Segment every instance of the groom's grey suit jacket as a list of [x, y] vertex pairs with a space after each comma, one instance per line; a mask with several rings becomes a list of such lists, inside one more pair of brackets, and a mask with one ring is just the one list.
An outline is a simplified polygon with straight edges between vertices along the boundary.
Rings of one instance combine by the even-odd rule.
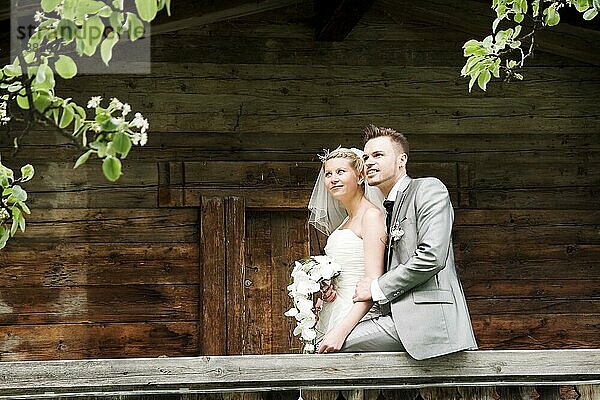
[[424, 359], [466, 349], [476, 349], [477, 347], [463, 290], [456, 273], [451, 236], [454, 215], [447, 188], [436, 178], [412, 179], [406, 176], [398, 193], [394, 206], [388, 243], [388, 259], [386, 263], [387, 272], [378, 279], [379, 286], [390, 303], [392, 318], [403, 345], [408, 353], [417, 360]]

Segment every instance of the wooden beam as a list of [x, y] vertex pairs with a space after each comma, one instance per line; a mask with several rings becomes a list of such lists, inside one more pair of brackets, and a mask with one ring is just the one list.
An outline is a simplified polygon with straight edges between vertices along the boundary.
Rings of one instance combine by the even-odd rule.
[[259, 2], [250, 2], [234, 7], [219, 11], [212, 12], [199, 16], [195, 16], [178, 20], [171, 21], [158, 25], [151, 26], [150, 34], [155, 35], [178, 31], [188, 28], [205, 26], [212, 23], [240, 18], [293, 5], [296, 5], [298, 0], [267, 0]]
[[368, 353], [316, 355], [288, 354], [237, 356], [213, 356], [169, 358], [110, 359], [19, 362], [0, 362], [0, 397], [53, 397], [79, 395], [149, 394], [209, 392], [284, 390], [301, 388], [312, 389], [369, 388], [413, 388], [418, 387], [514, 385], [521, 386], [543, 384], [600, 384], [600, 349], [580, 349], [576, 350], [510, 350], [463, 352], [417, 362], [405, 353]]
[[[441, 0], [422, 1], [418, 2], [406, 0], [381, 0], [376, 3], [377, 7], [390, 15], [396, 22], [417, 21], [448, 27], [467, 33], [480, 40], [491, 33], [491, 29], [495, 14], [488, 4], [470, 0], [465, 0], [460, 2]], [[537, 48], [542, 51], [594, 65], [600, 65], [600, 32], [595, 30], [577, 27], [562, 22], [556, 26], [539, 31], [536, 35]]]
[[356, 25], [369, 8], [373, 5], [374, 0], [341, 0], [337, 6], [333, 9], [331, 15], [328, 9], [321, 4], [324, 0], [316, 0], [318, 8], [319, 6], [322, 13], [326, 13], [330, 15], [320, 17], [324, 24], [318, 31], [316, 36], [317, 40], [326, 41], [343, 41]]

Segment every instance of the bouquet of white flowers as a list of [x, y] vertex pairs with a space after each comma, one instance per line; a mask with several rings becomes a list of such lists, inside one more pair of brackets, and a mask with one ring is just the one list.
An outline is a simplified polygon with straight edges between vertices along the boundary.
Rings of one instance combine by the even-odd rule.
[[328, 256], [311, 256], [301, 260], [295, 261], [293, 270], [291, 274], [292, 282], [287, 288], [294, 305], [285, 315], [296, 319], [297, 325], [293, 333], [296, 336], [300, 335], [300, 338], [304, 343], [303, 353], [314, 353], [316, 333], [314, 328], [317, 320], [317, 316], [313, 310], [314, 306], [313, 295], [321, 289], [321, 282], [331, 279], [339, 274], [341, 267], [337, 264]]

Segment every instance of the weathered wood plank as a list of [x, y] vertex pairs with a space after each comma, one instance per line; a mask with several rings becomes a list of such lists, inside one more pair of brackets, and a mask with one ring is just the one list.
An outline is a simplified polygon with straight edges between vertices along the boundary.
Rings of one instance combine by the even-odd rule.
[[472, 198], [471, 208], [485, 208], [508, 209], [522, 208], [541, 209], [555, 209], [553, 210], [570, 209], [595, 210], [600, 200], [600, 190], [596, 187], [572, 187], [517, 189], [504, 189], [474, 190], [470, 191]]
[[[501, 315], [507, 317], [514, 314], [519, 315], [543, 314], [547, 316], [552, 315], [569, 315], [573, 317], [586, 314], [595, 315], [600, 319], [600, 296], [597, 296], [585, 299], [585, 295], [576, 292], [565, 298], [556, 298], [548, 296], [541, 298], [521, 297], [523, 298], [514, 297], [509, 299], [503, 298], [494, 298], [484, 299], [476, 297], [468, 297], [468, 304], [471, 315]], [[511, 284], [516, 285], [520, 283], [514, 280]]]
[[[366, 121], [345, 131], [334, 125], [329, 132], [316, 132], [308, 130], [292, 133], [286, 131], [291, 128], [282, 124], [277, 132], [263, 131], [217, 132], [200, 129], [196, 131], [160, 133], [153, 130], [148, 144], [142, 149], [136, 149], [128, 155], [128, 159], [148, 161], [167, 161], [180, 160], [199, 161], [197, 159], [230, 161], [233, 154], [238, 160], [263, 161], [271, 160], [288, 161], [316, 161], [316, 155], [324, 149], [339, 146], [362, 147], [361, 130], [368, 121]], [[514, 133], [480, 133], [464, 131], [450, 134], [425, 132], [403, 126], [402, 130], [406, 132], [412, 148], [410, 161], [431, 162], [431, 157], [441, 161], [479, 161], [494, 160], [501, 161], [500, 157], [551, 162], [558, 160], [589, 161], [588, 154], [596, 154], [600, 148], [600, 141], [596, 133], [582, 133], [566, 134], [546, 131], [542, 133], [529, 132], [519, 129]], [[53, 157], [73, 163], [73, 154], [64, 138], [52, 131], [35, 130], [19, 141], [22, 151], [12, 156], [12, 138], [8, 135], [0, 135], [0, 143], [5, 140], [6, 152], [2, 152], [5, 159], [9, 153], [12, 165], [19, 167], [32, 159], [24, 156], [32, 151], [33, 157], [41, 160]]]
[[[533, 274], [530, 279], [511, 280], [507, 279], [492, 280], [491, 275], [487, 269], [480, 269], [478, 276], [471, 276], [467, 279], [461, 274], [463, 287], [467, 296], [472, 299], [476, 297], [480, 299], [488, 298], [489, 300], [501, 298], [550, 299], [567, 302], [577, 299], [600, 303], [600, 279], [573, 279], [569, 270], [563, 268], [563, 273], [559, 275], [546, 274], [543, 278]], [[600, 267], [600, 262], [596, 267]]]
[[271, 253], [272, 294], [271, 305], [271, 321], [273, 333], [272, 344], [272, 353], [289, 353], [301, 350], [301, 343], [292, 333], [295, 327], [295, 320], [282, 314], [292, 306], [292, 302], [288, 294], [287, 287], [290, 283], [290, 275], [292, 267], [294, 261], [305, 257], [310, 254], [308, 246], [308, 226], [306, 212], [279, 212], [271, 214], [272, 232], [273, 237]]
[[112, 243], [108, 246], [100, 246], [83, 243], [32, 243], [26, 241], [18, 243], [12, 243], [0, 252], [0, 287], [18, 287], [41, 286], [60, 287], [82, 285], [88, 287], [98, 285], [133, 285], [151, 282], [157, 284], [178, 284], [182, 285], [195, 284], [199, 282], [197, 267], [199, 260], [198, 247], [197, 243], [178, 243], [126, 244]]
[[359, 21], [372, 5], [375, 0], [343, 0], [332, 3], [333, 7], [327, 3], [323, 4], [317, 4], [317, 18], [325, 22], [319, 25], [317, 32], [316, 39], [323, 41], [343, 41]]
[[247, 283], [245, 292], [246, 312], [245, 317], [247, 338], [244, 348], [244, 354], [271, 354], [273, 343], [273, 327], [271, 319], [271, 308], [273, 281], [272, 271], [272, 242], [280, 239], [273, 235], [271, 217], [269, 212], [253, 212], [247, 212], [246, 229], [246, 262], [245, 266]]
[[226, 354], [244, 354], [244, 345], [246, 337], [246, 300], [245, 296], [246, 288], [245, 238], [246, 229], [245, 216], [246, 209], [244, 199], [235, 197], [225, 199], [225, 230], [226, 252], [226, 307], [227, 333], [226, 342], [227, 350]]
[[177, 391], [183, 386], [189, 391], [217, 389], [249, 390], [256, 389], [331, 388], [349, 387], [358, 388], [433, 386], [464, 383], [486, 386], [495, 381], [505, 384], [557, 383], [570, 381], [597, 382], [600, 378], [598, 350], [555, 350], [551, 351], [490, 351], [464, 352], [418, 362], [403, 353], [332, 354], [327, 356], [297, 355], [243, 356], [140, 359], [129, 359], [35, 362], [8, 362], [0, 364], [0, 391], [4, 394], [31, 394], [48, 392], [61, 393], [87, 393], [126, 390], [131, 394], [143, 392], [167, 393]]
[[600, 232], [596, 226], [548, 226], [534, 230], [530, 228], [518, 226], [512, 227], [506, 227], [498, 226], [491, 229], [487, 227], [462, 226], [454, 232], [454, 236], [457, 243], [463, 242], [480, 244], [485, 243], [501, 241], [507, 245], [513, 242], [544, 243], [549, 244], [600, 244]]
[[13, 242], [42, 243], [60, 243], [64, 242], [77, 243], [154, 243], [177, 242], [186, 243], [197, 242], [198, 233], [197, 222], [198, 217], [196, 210], [174, 209], [111, 209], [107, 208], [97, 209], [68, 209], [62, 208], [42, 210], [38, 208], [33, 210], [31, 215], [27, 219], [27, 227], [26, 232], [15, 237]]
[[[273, 162], [208, 161], [204, 162], [184, 162], [185, 176], [184, 184], [188, 186], [207, 187], [238, 187], [250, 188], [255, 187], [273, 189], [284, 187], [292, 189], [307, 188], [312, 189], [321, 166], [321, 162], [291, 162], [283, 161]], [[457, 168], [455, 163], [431, 162], [423, 162], [419, 163], [411, 163], [411, 172], [415, 177], [426, 176], [436, 176], [449, 187], [453, 188], [457, 186]]]
[[574, 210], [564, 209], [559, 212], [552, 210], [541, 210], [537, 209], [527, 210], [495, 210], [491, 209], [475, 210], [459, 209], [455, 211], [455, 227], [478, 226], [531, 226], [539, 227], [555, 225], [560, 226], [569, 226], [596, 225], [600, 224], [600, 211], [596, 210]]
[[227, 326], [226, 322], [227, 302], [226, 293], [227, 287], [225, 266], [227, 249], [225, 239], [225, 205], [223, 199], [218, 197], [203, 198], [201, 204], [200, 231], [200, 244], [202, 257], [200, 267], [201, 292], [198, 300], [201, 308], [201, 323], [199, 337], [202, 354], [213, 355], [223, 355], [227, 354], [226, 340], [227, 336]]
[[536, 133], [560, 132], [564, 134], [593, 134], [600, 118], [594, 115], [587, 115], [576, 118], [570, 118], [566, 115], [515, 115], [509, 110], [499, 110], [494, 106], [489, 110], [484, 110], [476, 104], [464, 109], [452, 108], [446, 104], [443, 111], [423, 105], [416, 111], [416, 116], [398, 108], [395, 113], [375, 111], [369, 113], [362, 111], [351, 113], [343, 110], [339, 113], [324, 112], [314, 113], [308, 110], [302, 110], [292, 115], [282, 115], [275, 112], [271, 114], [246, 114], [243, 104], [247, 104], [252, 100], [246, 99], [230, 105], [230, 108], [218, 108], [209, 113], [179, 113], [175, 119], [172, 113], [162, 113], [156, 112], [148, 116], [154, 132], [174, 133], [201, 131], [232, 133], [241, 132], [281, 132], [281, 127], [285, 126], [288, 133], [298, 133], [312, 132], [324, 134], [334, 131], [354, 132], [370, 122], [381, 126], [410, 127], [410, 132], [419, 133], [440, 134], [474, 132], [486, 132], [490, 134], [503, 134], [508, 131], [516, 132], [521, 131]]
[[[584, 66], [566, 67], [560, 69], [528, 67], [525, 79], [517, 85], [497, 83], [489, 88], [485, 95], [479, 92], [466, 93], [455, 67], [367, 66], [338, 66], [333, 70], [329, 67], [318, 65], [282, 65], [275, 68], [269, 65], [253, 64], [223, 64], [153, 63], [151, 77], [121, 75], [109, 76], [101, 83], [91, 77], [81, 76], [66, 82], [61, 87], [66, 95], [81, 96], [79, 88], [84, 87], [91, 93], [107, 91], [118, 93], [127, 88], [127, 93], [135, 95], [130, 102], [137, 108], [144, 104], [144, 99], [138, 95], [150, 91], [157, 96], [175, 93], [210, 95], [216, 93], [264, 98], [284, 99], [302, 96], [321, 96], [325, 98], [334, 98], [338, 96], [359, 96], [377, 98], [401, 97], [434, 98], [443, 92], [444, 98], [462, 98], [535, 97], [539, 103], [544, 97], [559, 96], [574, 99], [592, 96], [600, 85], [594, 68]], [[424, 34], [416, 29], [411, 34]]]
[[507, 315], [473, 316], [472, 320], [476, 338], [481, 349], [537, 349], [562, 348], [596, 348], [600, 338], [599, 328], [600, 320], [597, 315], [580, 314], [576, 315], [550, 315], [538, 314], [516, 315]]
[[0, 289], [0, 325], [12, 325], [62, 323], [152, 322], [171, 321], [190, 321], [198, 319], [198, 289], [196, 285], [139, 285], [131, 286], [107, 286], [47, 288], [41, 287], [13, 288], [9, 287]]
[[197, 354], [198, 343], [197, 322], [173, 322], [169, 323], [121, 323], [99, 324], [89, 323], [81, 324], [20, 325], [0, 326], [0, 361], [24, 360], [68, 359], [140, 357], [157, 357], [162, 355], [175, 356], [187, 356]]

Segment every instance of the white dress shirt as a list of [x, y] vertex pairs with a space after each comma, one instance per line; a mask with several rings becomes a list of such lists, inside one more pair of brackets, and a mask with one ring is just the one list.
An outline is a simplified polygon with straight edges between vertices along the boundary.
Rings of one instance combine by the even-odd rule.
[[[378, 301], [381, 305], [387, 303], [388, 301], [383, 292], [378, 284], [378, 280], [374, 279], [371, 283], [371, 293], [373, 301]], [[398, 180], [392, 188], [388, 195], [386, 200], [395, 201], [402, 182], [407, 176], [406, 174]]]

